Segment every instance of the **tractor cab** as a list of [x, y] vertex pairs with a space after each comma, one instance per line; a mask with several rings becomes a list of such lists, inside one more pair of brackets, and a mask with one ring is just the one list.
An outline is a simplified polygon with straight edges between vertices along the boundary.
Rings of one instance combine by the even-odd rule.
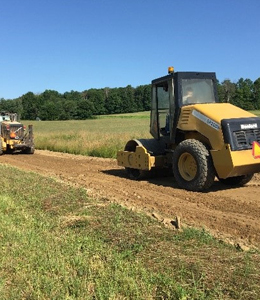
[[172, 66], [168, 70], [168, 75], [154, 80], [152, 82], [152, 96], [150, 122], [150, 132], [154, 138], [158, 140], [163, 136], [169, 136], [170, 140], [174, 142], [176, 134], [176, 128], [180, 113], [183, 107], [196, 104], [215, 103], [219, 102], [217, 95], [217, 81], [215, 73], [185, 72], [174, 72]]

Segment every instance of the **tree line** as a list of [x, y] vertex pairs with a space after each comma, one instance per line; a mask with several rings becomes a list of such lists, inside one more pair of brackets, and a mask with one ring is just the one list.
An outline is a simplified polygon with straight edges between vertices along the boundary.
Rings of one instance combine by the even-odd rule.
[[228, 102], [242, 108], [246, 110], [260, 110], [260, 78], [253, 82], [253, 80], [240, 78], [235, 84], [229, 80], [225, 80], [220, 84], [218, 84], [218, 92], [219, 98], [221, 102]]
[[[62, 94], [54, 90], [46, 90], [40, 94], [36, 94], [29, 92], [16, 99], [0, 99], [0, 111], [17, 112], [21, 117], [21, 119], [34, 120], [38, 119], [43, 120], [66, 120], [75, 119], [80, 120], [94, 118], [98, 115], [111, 114], [128, 113], [144, 111], [150, 110], [151, 98], [151, 84], [139, 86], [135, 88], [129, 85], [125, 87], [115, 88], [90, 89], [82, 92], [74, 91], [66, 92]], [[260, 109], [260, 77], [254, 82], [249, 79], [240, 78], [236, 83], [226, 80], [218, 84], [218, 93], [220, 102], [228, 102], [246, 110], [256, 110]]]
[[62, 94], [54, 90], [46, 90], [40, 94], [36, 94], [29, 92], [16, 99], [10, 100], [0, 99], [0, 110], [2, 111], [17, 112], [21, 117], [21, 119], [33, 120], [37, 119], [44, 120], [67, 120], [74, 119], [81, 120], [91, 118], [93, 118], [98, 115], [123, 113], [127, 113], [150, 110], [151, 89], [150, 85], [145, 85], [134, 88], [129, 85], [123, 88], [113, 88], [91, 89], [80, 92], [74, 91], [66, 92]]

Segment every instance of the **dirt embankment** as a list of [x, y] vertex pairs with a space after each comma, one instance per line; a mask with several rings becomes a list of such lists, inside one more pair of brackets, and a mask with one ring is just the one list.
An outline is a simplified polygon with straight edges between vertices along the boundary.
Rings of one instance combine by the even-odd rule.
[[127, 178], [124, 169], [117, 166], [116, 160], [80, 156], [36, 150], [35, 155], [4, 155], [0, 157], [0, 163], [9, 164], [18, 168], [39, 173], [45, 176], [51, 176], [72, 184], [85, 187], [90, 195], [97, 198], [106, 198], [111, 201], [119, 203], [130, 208], [161, 216], [167, 220], [175, 220], [175, 216], [179, 216], [183, 225], [204, 228], [220, 238], [242, 246], [249, 245], [260, 248], [260, 178], [260, 174], [256, 174], [251, 182], [244, 187], [234, 188], [228, 188], [216, 181], [211, 189], [204, 193], [189, 192], [178, 188], [173, 177], [155, 178], [144, 181], [133, 181]]

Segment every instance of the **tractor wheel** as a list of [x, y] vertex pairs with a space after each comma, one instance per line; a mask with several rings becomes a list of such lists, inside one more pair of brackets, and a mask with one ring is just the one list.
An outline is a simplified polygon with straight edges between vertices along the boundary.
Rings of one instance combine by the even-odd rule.
[[33, 148], [35, 147], [30, 147], [26, 148], [23, 152], [23, 153], [28, 154], [34, 154], [35, 149]]
[[231, 177], [224, 179], [218, 178], [220, 182], [226, 185], [233, 186], [241, 186], [247, 184], [252, 178], [254, 174], [246, 174], [248, 175], [243, 175], [239, 176]]
[[175, 179], [180, 187], [187, 190], [194, 191], [201, 191], [209, 188], [213, 184], [215, 176], [215, 171], [210, 153], [204, 145], [200, 141], [192, 139], [188, 139], [181, 142], [176, 148], [173, 155], [173, 172]]
[[142, 179], [146, 177], [146, 172], [142, 170], [130, 168], [125, 168], [128, 176], [129, 178], [134, 180], [138, 180]]

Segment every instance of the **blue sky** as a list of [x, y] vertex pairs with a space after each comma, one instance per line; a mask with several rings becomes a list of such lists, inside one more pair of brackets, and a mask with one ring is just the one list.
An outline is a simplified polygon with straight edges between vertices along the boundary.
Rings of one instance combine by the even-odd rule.
[[136, 86], [150, 83], [152, 79], [166, 75], [168, 66], [173, 65], [176, 71], [199, 71], [216, 72], [218, 79], [222, 82], [225, 78], [235, 82], [241, 77], [255, 80], [260, 77], [260, 0], [113, 0], [0, 0], [0, 98], [11, 99], [21, 96], [30, 91], [37, 94], [49, 89], [63, 93], [67, 91], [82, 91], [92, 88]]

